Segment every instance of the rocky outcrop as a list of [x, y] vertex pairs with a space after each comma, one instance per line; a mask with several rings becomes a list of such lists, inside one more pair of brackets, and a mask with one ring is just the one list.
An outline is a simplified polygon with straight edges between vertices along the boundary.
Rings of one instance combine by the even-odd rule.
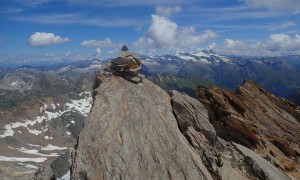
[[201, 87], [199, 87], [197, 95], [198, 99], [204, 104], [208, 111], [210, 121], [214, 126], [217, 132], [217, 136], [225, 138], [225, 140], [239, 143], [253, 150], [261, 156], [270, 161], [274, 166], [287, 172], [300, 179], [299, 167], [300, 147], [299, 148], [300, 140], [300, 111], [298, 107], [284, 99], [276, 97], [260, 87], [256, 83], [249, 81], [245, 81], [242, 86], [237, 87], [236, 93], [217, 88], [208, 89]]
[[111, 73], [119, 75], [124, 77], [128, 80], [135, 83], [140, 83], [144, 77], [144, 76], [139, 73], [139, 72], [141, 68], [141, 60], [136, 57], [134, 52], [130, 52], [125, 44], [123, 46], [120, 53], [119, 51], [118, 57], [114, 59], [111, 60], [111, 63], [110, 63], [103, 69], [106, 75]]
[[[200, 102], [193, 98], [186, 95], [186, 94], [175, 91], [170, 91], [169, 93], [172, 98], [172, 104], [174, 115], [176, 116], [178, 123], [180, 129], [201, 158], [204, 164], [211, 174], [214, 179], [221, 179], [225, 180], [238, 179], [250, 179], [254, 177], [261, 179], [274, 179], [273, 176], [280, 175], [279, 179], [290, 179], [287, 175], [269, 163], [257, 154], [244, 146], [245, 151], [242, 150], [243, 146], [238, 144], [234, 144], [235, 146], [219, 137], [217, 137], [215, 129], [209, 121], [206, 109], [204, 107]], [[251, 164], [249, 160], [253, 160]]]
[[50, 166], [43, 166], [39, 168], [35, 174], [34, 178], [32, 179], [37, 180], [46, 180], [44, 179], [53, 180], [57, 179], [55, 178], [51, 168]]
[[187, 131], [189, 127], [192, 127], [199, 132], [201, 132], [212, 141], [216, 138], [216, 134], [215, 129], [211, 123], [209, 121], [206, 109], [205, 108], [202, 103], [201, 103], [195, 99], [183, 93], [179, 93], [179, 92], [172, 90], [174, 91], [169, 91], [169, 93], [171, 97], [171, 102], [173, 109], [174, 115], [175, 115], [179, 125], [180, 129], [183, 133]]
[[211, 175], [203, 164], [201, 159], [193, 148], [179, 130], [176, 120], [172, 112], [171, 99], [167, 93], [151, 82], [146, 80], [139, 84], [131, 83], [121, 77], [115, 76], [111, 76], [101, 80], [101, 85], [95, 89], [95, 96], [92, 111], [85, 122], [85, 126], [79, 137], [75, 156], [73, 160], [72, 174], [72, 178], [77, 179], [212, 179]]
[[58, 179], [56, 178], [61, 178], [66, 174], [68, 173], [69, 169], [70, 152], [69, 151], [65, 152], [65, 153], [61, 155], [53, 161], [50, 165], [51, 168], [55, 178]]
[[[217, 89], [199, 91], [198, 96], [204, 104], [185, 94], [174, 91], [166, 92], [156, 85], [146, 79], [139, 83], [132, 83], [122, 76], [115, 74], [106, 75], [106, 71], [101, 71], [95, 84], [93, 109], [85, 121], [84, 130], [80, 133], [76, 147], [73, 153], [71, 175], [73, 179], [221, 179], [225, 180], [236, 179], [273, 179], [277, 177], [281, 179], [289, 179], [297, 176], [296, 171], [290, 172], [282, 167], [282, 161], [289, 159], [276, 147], [287, 146], [285, 153], [296, 156], [290, 158], [295, 166], [297, 151], [292, 146], [284, 144], [280, 141], [276, 141], [277, 145], [273, 145], [272, 153], [264, 154], [261, 147], [266, 143], [275, 143], [265, 135], [257, 134], [260, 129], [255, 129], [257, 125], [249, 120], [243, 120], [243, 114], [247, 114], [251, 106], [239, 95], [223, 90], [217, 90], [225, 94], [215, 94], [208, 99], [207, 92], [212, 92]], [[219, 120], [222, 116], [235, 117], [225, 124]], [[285, 109], [286, 114], [291, 115], [298, 112], [289, 109]], [[232, 105], [232, 107], [223, 107], [218, 101]], [[250, 148], [229, 141], [240, 142]], [[277, 159], [279, 151], [284, 159]], [[235, 122], [236, 118], [242, 122]], [[269, 141], [264, 141], [264, 136]], [[218, 99], [213, 102], [213, 98]]]

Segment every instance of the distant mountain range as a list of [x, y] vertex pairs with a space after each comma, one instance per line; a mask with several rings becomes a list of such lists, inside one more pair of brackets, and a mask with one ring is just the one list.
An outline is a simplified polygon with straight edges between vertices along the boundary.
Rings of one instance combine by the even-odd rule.
[[[0, 164], [0, 179], [16, 179], [30, 179], [41, 163], [46, 164], [52, 162], [54, 157], [72, 148], [81, 129], [85, 118], [88, 114], [92, 105], [92, 91], [95, 77], [101, 66], [100, 62], [88, 61], [84, 61], [70, 64], [40, 67], [24, 66], [15, 69], [9, 68], [0, 68], [0, 141], [1, 145]], [[8, 172], [2, 174], [2, 170]]]
[[[209, 51], [202, 51], [195, 53], [180, 53], [173, 55], [159, 55], [149, 56], [141, 55], [142, 62], [142, 73], [157, 84], [166, 89], [174, 89], [188, 93], [194, 97], [198, 84], [206, 87], [217, 86], [232, 90], [245, 79], [251, 80], [257, 83], [267, 90], [278, 96], [289, 98], [296, 103], [300, 105], [300, 56], [266, 57], [251, 57], [229, 56], [220, 55], [211, 50]], [[5, 92], [7, 96], [8, 91], [20, 89], [27, 92], [38, 91], [33, 96], [38, 97], [40, 93], [45, 95], [51, 91], [53, 91], [49, 94], [55, 94], [55, 91], [67, 91], [78, 88], [86, 74], [97, 71], [102, 64], [107, 63], [110, 59], [104, 60], [92, 59], [94, 60], [79, 61], [68, 63], [53, 65], [48, 65], [36, 67], [24, 66], [15, 69], [9, 68], [0, 68], [0, 96]], [[93, 80], [93, 73], [89, 78], [91, 84]], [[19, 101], [28, 98], [18, 96]], [[4, 104], [0, 100], [0, 106]], [[60, 79], [64, 79], [64, 81], [57, 81]], [[20, 91], [16, 91], [17, 96]]]
[[178, 90], [182, 90], [191, 95], [193, 95], [198, 85], [207, 86], [219, 86], [233, 91], [237, 85], [242, 83], [245, 78], [256, 82], [269, 91], [278, 96], [289, 98], [292, 98], [293, 102], [299, 103], [300, 80], [300, 56], [268, 57], [247, 57], [225, 56], [220, 55], [212, 51], [202, 51], [197, 53], [181, 53], [173, 55], [142, 56], [143, 62], [143, 67], [142, 69], [147, 76], [154, 81], [167, 89], [173, 88]]

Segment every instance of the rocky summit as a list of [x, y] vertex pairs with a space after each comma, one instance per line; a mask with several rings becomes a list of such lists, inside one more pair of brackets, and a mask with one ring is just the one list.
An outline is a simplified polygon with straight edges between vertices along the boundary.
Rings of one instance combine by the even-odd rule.
[[85, 121], [84, 130], [80, 133], [77, 144], [72, 156], [71, 179], [295, 179], [299, 178], [299, 108], [283, 99], [275, 97], [252, 82], [246, 80], [244, 85], [237, 88], [237, 94], [216, 88], [210, 89], [199, 87], [198, 100], [177, 91], [166, 92], [158, 86], [146, 79], [139, 83], [134, 83], [123, 77], [114, 74], [104, 75], [105, 71], [101, 71], [95, 84], [93, 108]]
[[[71, 153], [68, 151], [59, 156], [56, 160], [46, 163], [36, 171], [34, 179], [148, 179], [221, 179], [225, 180], [240, 179], [276, 179], [280, 180], [291, 179], [300, 179], [300, 146], [300, 111], [299, 107], [285, 99], [277, 97], [268, 92], [252, 81], [245, 80], [242, 86], [238, 86], [235, 92], [218, 88], [206, 88], [199, 85], [195, 99], [184, 93], [173, 90], [167, 92], [139, 73], [141, 67], [140, 60], [124, 47], [117, 58], [102, 67], [95, 79], [92, 95], [91, 111], [84, 111], [86, 117], [82, 123], [83, 128], [77, 128], [74, 137], [78, 135], [77, 141]], [[85, 104], [78, 103], [78, 108]], [[51, 113], [45, 110], [46, 115]], [[64, 127], [69, 127], [67, 123]]]
[[108, 76], [112, 74], [124, 77], [126, 79], [134, 83], [140, 83], [144, 77], [145, 76], [139, 73], [139, 72], [141, 68], [141, 60], [136, 57], [134, 52], [130, 52], [125, 44], [122, 48], [117, 58], [113, 59], [112, 59], [110, 63], [106, 65], [101, 74]]
[[76, 179], [133, 179], [137, 178], [148, 179], [211, 179], [210, 174], [203, 164], [201, 159], [189, 144], [187, 140], [180, 131], [175, 117], [172, 112], [171, 99], [167, 93], [151, 82], [146, 80], [139, 84], [135, 84], [117, 76], [113, 76], [103, 80], [99, 87], [95, 89], [95, 98], [92, 111], [86, 121], [84, 129], [79, 137], [72, 170], [72, 177]]

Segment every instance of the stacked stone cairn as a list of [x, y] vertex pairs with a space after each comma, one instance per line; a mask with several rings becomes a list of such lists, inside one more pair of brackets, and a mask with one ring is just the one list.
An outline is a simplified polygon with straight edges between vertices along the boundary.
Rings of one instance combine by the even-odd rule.
[[118, 54], [118, 57], [114, 59], [103, 68], [102, 73], [104, 76], [117, 75], [123, 77], [128, 80], [134, 83], [141, 83], [143, 78], [146, 77], [138, 72], [141, 70], [141, 60], [136, 57], [134, 52], [129, 51], [125, 44], [121, 50]]

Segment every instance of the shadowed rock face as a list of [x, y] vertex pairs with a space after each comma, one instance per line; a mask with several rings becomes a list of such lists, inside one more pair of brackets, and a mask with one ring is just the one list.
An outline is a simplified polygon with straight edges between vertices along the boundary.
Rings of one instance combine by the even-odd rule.
[[179, 130], [176, 120], [172, 112], [171, 99], [167, 93], [151, 82], [146, 80], [139, 84], [131, 83], [120, 77], [112, 76], [109, 78], [105, 78], [97, 89], [95, 89], [95, 97], [92, 111], [86, 120], [84, 130], [80, 133], [72, 170], [72, 177], [76, 179], [172, 179], [213, 179], [203, 164], [201, 159]]
[[199, 87], [197, 95], [199, 100], [204, 104], [208, 111], [210, 121], [216, 129], [217, 135], [224, 138], [229, 141], [231, 140], [242, 144], [255, 151], [263, 157], [270, 160], [274, 165], [284, 170], [289, 171], [296, 177], [300, 177], [299, 171], [299, 161], [300, 151], [299, 147], [300, 141], [300, 111], [298, 107], [284, 99], [276, 97], [263, 89], [253, 82], [245, 80], [243, 85], [238, 87], [235, 93], [217, 88], [209, 89]]

